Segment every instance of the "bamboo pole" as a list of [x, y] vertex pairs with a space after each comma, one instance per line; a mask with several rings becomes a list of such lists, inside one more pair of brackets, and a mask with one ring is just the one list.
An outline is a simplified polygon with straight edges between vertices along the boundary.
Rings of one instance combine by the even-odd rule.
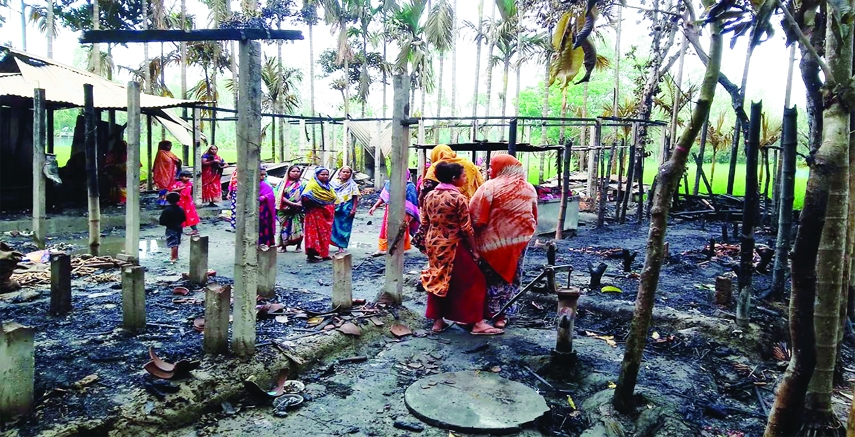
[[773, 274], [771, 295], [778, 300], [784, 296], [792, 227], [792, 211], [793, 207], [796, 163], [797, 112], [795, 108], [789, 108], [784, 111], [782, 130], [782, 173], [780, 195], [781, 193], [778, 217], [778, 229], [776, 241], [776, 250]]
[[100, 242], [100, 214], [97, 151], [97, 122], [94, 109], [93, 86], [89, 84], [84, 84], [84, 145], [85, 150], [88, 194], [88, 213], [90, 254], [97, 256], [99, 252]]
[[564, 152], [564, 165], [562, 177], [563, 181], [561, 188], [561, 195], [559, 211], [558, 222], [555, 233], [555, 239], [563, 239], [563, 233], [565, 225], [566, 213], [569, 194], [569, 185], [570, 167], [572, 143], [570, 140], [566, 142]]
[[741, 249], [740, 268], [738, 277], [739, 291], [737, 299], [736, 321], [739, 326], [748, 326], [750, 319], [750, 313], [751, 297], [753, 293], [753, 287], [752, 280], [753, 276], [754, 234], [754, 227], [758, 212], [757, 171], [759, 142], [762, 107], [762, 103], [751, 103], [751, 116], [749, 126], [749, 136], [746, 140], [745, 145], [747, 158], [746, 163], [746, 177], [741, 240], [740, 245]]

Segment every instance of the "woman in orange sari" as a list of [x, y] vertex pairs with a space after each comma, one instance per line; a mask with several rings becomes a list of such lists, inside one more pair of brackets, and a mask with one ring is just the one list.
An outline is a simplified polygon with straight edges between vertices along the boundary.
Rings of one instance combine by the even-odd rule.
[[167, 205], [165, 197], [167, 190], [170, 190], [172, 186], [176, 181], [178, 173], [180, 170], [182, 162], [176, 155], [171, 152], [172, 144], [169, 140], [163, 140], [158, 145], [158, 151], [155, 157], [152, 167], [153, 182], [159, 190], [159, 205]]
[[201, 173], [202, 185], [202, 201], [209, 203], [209, 206], [216, 206], [216, 203], [222, 201], [222, 190], [221, 179], [226, 163], [218, 154], [218, 147], [212, 144], [201, 157], [202, 175]]
[[465, 196], [467, 200], [471, 198], [479, 187], [484, 183], [484, 179], [479, 168], [470, 161], [464, 158], [457, 157], [457, 154], [447, 145], [438, 145], [432, 149], [430, 159], [432, 163], [425, 175], [423, 179], [433, 181], [438, 184], [440, 182], [435, 173], [438, 162], [455, 163], [463, 166], [466, 179], [466, 183], [459, 188], [459, 192]]
[[475, 335], [496, 335], [504, 332], [487, 324], [484, 318], [484, 307], [486, 295], [486, 281], [477, 264], [478, 253], [475, 247], [473, 229], [470, 222], [468, 202], [458, 189], [467, 183], [463, 166], [459, 164], [439, 162], [434, 173], [441, 183], [432, 191], [426, 195], [420, 217], [422, 230], [425, 234], [425, 252], [429, 260], [429, 267], [421, 273], [421, 283], [428, 293], [426, 317], [434, 320], [432, 331], [441, 332], [449, 326], [445, 319], [471, 326], [471, 333]]
[[[491, 160], [491, 178], [476, 191], [470, 202], [470, 214], [475, 233], [475, 245], [483, 260], [482, 266], [487, 282], [487, 318], [493, 318], [507, 302], [519, 292], [526, 247], [536, 231], [537, 221], [537, 194], [533, 186], [526, 181], [524, 168], [518, 160], [510, 155], [496, 155]], [[514, 313], [517, 308], [511, 307], [495, 321], [495, 326], [501, 328], [505, 326], [507, 316]]]

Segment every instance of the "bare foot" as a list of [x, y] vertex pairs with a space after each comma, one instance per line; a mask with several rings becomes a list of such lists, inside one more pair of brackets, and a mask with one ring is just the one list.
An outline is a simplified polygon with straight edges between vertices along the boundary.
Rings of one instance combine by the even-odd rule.
[[471, 331], [471, 334], [476, 335], [499, 335], [505, 332], [501, 329], [491, 326], [484, 321], [480, 321], [474, 325]]
[[496, 320], [494, 323], [495, 328], [504, 329], [506, 326], [507, 322], [505, 318], [503, 318]]
[[431, 329], [431, 331], [435, 333], [439, 333], [444, 331], [450, 326], [442, 319], [439, 319], [435, 320], [433, 325]]

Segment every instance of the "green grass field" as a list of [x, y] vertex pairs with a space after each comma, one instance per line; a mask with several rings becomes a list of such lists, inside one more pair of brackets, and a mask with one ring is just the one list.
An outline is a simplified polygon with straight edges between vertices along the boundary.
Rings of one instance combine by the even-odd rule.
[[[714, 178], [711, 182], [713, 190], [716, 194], [727, 193], [728, 164], [716, 163]], [[799, 168], [796, 173], [794, 209], [801, 209], [804, 198], [805, 187], [809, 172], [808, 168]], [[70, 156], [71, 149], [70, 140], [57, 138], [55, 144], [55, 153], [60, 166], [64, 166]], [[745, 186], [745, 164], [738, 164], [736, 169], [733, 194], [737, 196], [744, 196]], [[523, 157], [523, 162], [528, 164], [529, 182], [537, 183], [539, 172], [539, 160], [535, 155], [528, 158]], [[649, 160], [645, 162], [644, 175], [645, 184], [651, 184], [658, 170], [656, 160]], [[237, 150], [233, 148], [221, 148], [219, 154], [228, 162], [235, 162], [237, 158]], [[687, 172], [689, 183], [689, 192], [693, 191], [696, 169], [694, 165], [690, 165]], [[143, 165], [141, 172], [141, 178], [145, 181], [147, 174], [147, 166], [146, 151], [144, 147], [141, 151], [141, 161]], [[557, 175], [554, 165], [549, 163], [555, 159], [547, 161], [545, 176], [548, 179]], [[705, 175], [709, 178], [713, 166], [707, 162], [704, 166]], [[265, 147], [262, 151], [262, 158], [270, 159], [270, 147]], [[699, 194], [707, 194], [707, 190], [701, 179], [699, 190]], [[180, 158], [182, 153], [180, 149], [176, 147], [174, 151]], [[684, 192], [685, 189], [681, 180], [680, 193]], [[574, 160], [571, 168], [579, 168]], [[770, 185], [770, 197], [772, 190]], [[763, 187], [761, 184], [761, 195]]]

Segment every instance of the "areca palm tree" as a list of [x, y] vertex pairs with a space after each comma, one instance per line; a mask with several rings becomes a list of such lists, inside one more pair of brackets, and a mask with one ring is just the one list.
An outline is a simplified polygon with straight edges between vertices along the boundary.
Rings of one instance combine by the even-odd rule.
[[[435, 9], [436, 13], [431, 14], [429, 21], [433, 20], [435, 23], [428, 23], [428, 26], [440, 28], [442, 32], [446, 32], [452, 35], [451, 46], [449, 49], [454, 49], [455, 21], [454, 10], [447, 0], [438, 0]], [[446, 50], [439, 50], [439, 71], [437, 91], [436, 114], [437, 118], [441, 116], [443, 85], [444, 61]], [[434, 142], [439, 143], [439, 129], [434, 129]]]
[[[347, 75], [349, 71], [349, 61], [354, 57], [348, 41], [349, 24], [356, 21], [360, 6], [359, 0], [319, 0], [318, 3], [322, 8], [324, 12], [324, 21], [331, 26], [331, 33], [337, 34], [336, 63], [344, 66], [345, 78], [345, 83], [347, 80]], [[345, 116], [349, 115], [349, 86], [345, 86], [344, 91], [344, 108]]]

